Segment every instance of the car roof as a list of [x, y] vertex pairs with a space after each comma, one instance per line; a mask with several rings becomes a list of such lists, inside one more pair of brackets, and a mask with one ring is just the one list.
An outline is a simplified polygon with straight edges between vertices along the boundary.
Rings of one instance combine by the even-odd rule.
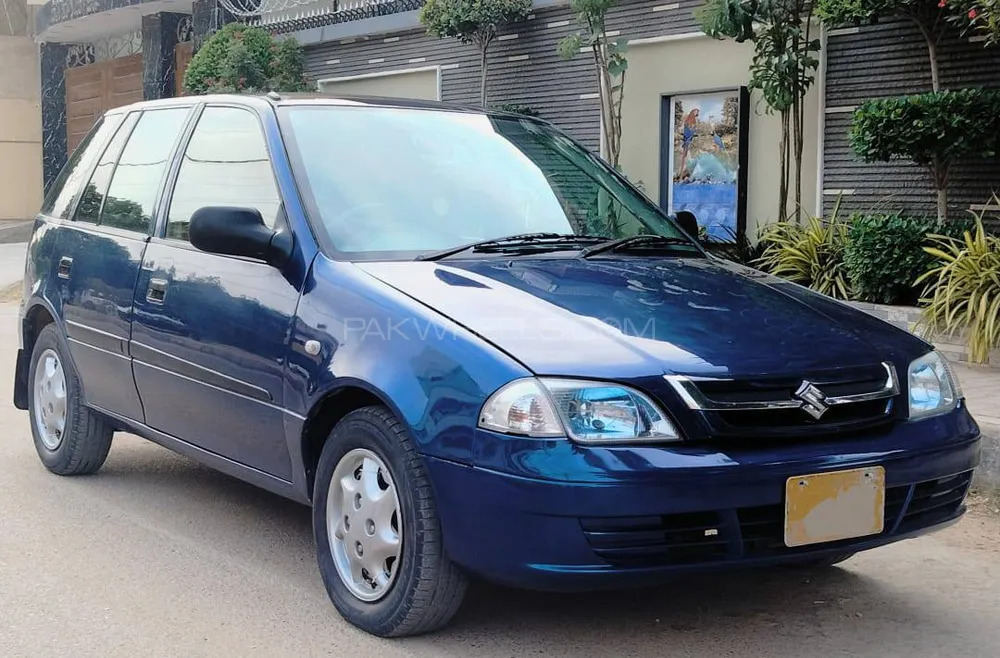
[[225, 103], [236, 103], [246, 105], [260, 104], [265, 102], [275, 106], [313, 105], [389, 107], [411, 109], [428, 109], [501, 116], [517, 116], [521, 118], [535, 118], [522, 115], [514, 115], [508, 112], [469, 105], [408, 98], [333, 94], [321, 92], [307, 92], [285, 93], [270, 92], [266, 94], [214, 94], [194, 96], [188, 96], [142, 101], [110, 110], [109, 113], [122, 113], [138, 109], [149, 109], [182, 105], [204, 102]]

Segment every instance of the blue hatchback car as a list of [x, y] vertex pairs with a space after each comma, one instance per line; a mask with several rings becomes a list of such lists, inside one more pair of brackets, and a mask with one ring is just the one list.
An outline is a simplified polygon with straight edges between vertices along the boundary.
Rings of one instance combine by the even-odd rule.
[[131, 432], [278, 494], [312, 506], [319, 571], [336, 609], [353, 624], [381, 637], [410, 635], [440, 629], [458, 609], [471, 576], [526, 589], [573, 590], [648, 585], [688, 572], [781, 564], [830, 565], [861, 551], [931, 532], [959, 519], [979, 452], [979, 432], [949, 365], [928, 343], [823, 295], [708, 254], [675, 218], [666, 215], [610, 167], [557, 129], [534, 118], [408, 101], [274, 95], [211, 96], [140, 103], [108, 112], [81, 143], [51, 188], [35, 224], [26, 267], [14, 404], [28, 411], [37, 454], [48, 470], [61, 475], [93, 474], [105, 462], [115, 431]]

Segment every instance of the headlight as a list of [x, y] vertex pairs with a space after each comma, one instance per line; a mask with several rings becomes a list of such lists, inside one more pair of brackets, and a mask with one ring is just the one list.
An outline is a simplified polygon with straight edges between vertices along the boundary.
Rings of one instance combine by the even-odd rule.
[[915, 420], [948, 413], [956, 408], [963, 394], [957, 379], [944, 357], [938, 351], [933, 351], [911, 362], [908, 369], [909, 409], [909, 419]]
[[487, 400], [480, 417], [479, 427], [500, 432], [536, 437], [567, 436], [576, 441], [590, 444], [676, 441], [680, 438], [676, 429], [663, 412], [646, 396], [638, 391], [618, 384], [564, 379], [539, 378], [518, 380], [503, 387]]

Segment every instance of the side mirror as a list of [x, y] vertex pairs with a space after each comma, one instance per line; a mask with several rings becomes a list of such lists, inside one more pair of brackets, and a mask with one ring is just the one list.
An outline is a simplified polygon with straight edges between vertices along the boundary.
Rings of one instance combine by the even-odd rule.
[[198, 209], [192, 216], [188, 230], [190, 243], [197, 248], [205, 252], [250, 258], [264, 261], [273, 266], [278, 266], [284, 263], [292, 252], [292, 238], [286, 231], [274, 231], [266, 226], [259, 211], [251, 208], [220, 206], [210, 206]]
[[677, 212], [675, 218], [682, 229], [693, 239], [698, 240], [699, 232], [699, 228], [696, 216], [691, 211], [682, 210]]

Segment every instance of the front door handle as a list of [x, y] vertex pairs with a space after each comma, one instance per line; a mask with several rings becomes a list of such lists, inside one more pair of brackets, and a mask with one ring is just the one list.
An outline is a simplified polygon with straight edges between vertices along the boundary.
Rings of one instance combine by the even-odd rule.
[[167, 282], [165, 279], [157, 278], [152, 278], [149, 283], [146, 298], [149, 303], [162, 304], [164, 300], [167, 286]]
[[63, 256], [59, 261], [57, 274], [59, 278], [69, 279], [73, 260], [71, 257], [67, 257]]

